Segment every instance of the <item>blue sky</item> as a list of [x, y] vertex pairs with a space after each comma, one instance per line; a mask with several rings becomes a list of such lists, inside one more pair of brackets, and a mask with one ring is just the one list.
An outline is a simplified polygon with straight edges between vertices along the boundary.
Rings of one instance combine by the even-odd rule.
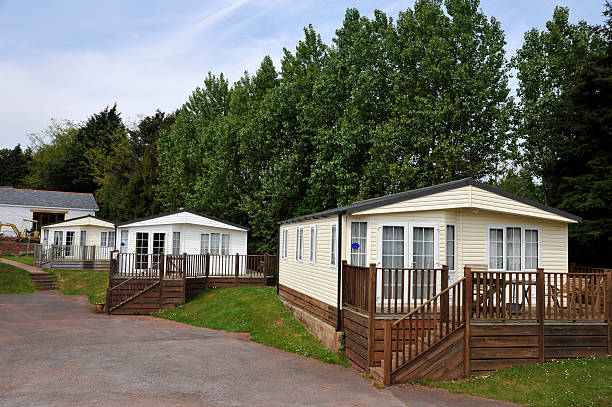
[[[155, 109], [171, 111], [181, 106], [191, 92], [202, 83], [207, 72], [224, 73], [233, 83], [246, 70], [254, 72], [265, 55], [270, 55], [278, 66], [284, 46], [292, 50], [302, 37], [302, 28], [311, 23], [328, 44], [341, 24], [347, 7], [355, 7], [364, 15], [371, 16], [376, 8], [395, 18], [399, 11], [413, 6], [414, 1], [317, 1], [313, 0], [287, 1], [282, 0], [198, 1], [51, 1], [0, 0], [0, 148], [29, 144], [28, 134], [42, 132], [49, 124], [51, 119], [67, 119], [78, 122], [116, 101], [126, 123], [136, 121], [139, 116], [153, 113]], [[507, 37], [508, 57], [521, 45], [524, 32], [534, 26], [542, 29], [557, 4], [569, 7], [572, 21], [585, 20], [591, 23], [602, 23], [603, 0], [481, 0], [481, 7], [488, 16], [495, 16], [501, 23]]]

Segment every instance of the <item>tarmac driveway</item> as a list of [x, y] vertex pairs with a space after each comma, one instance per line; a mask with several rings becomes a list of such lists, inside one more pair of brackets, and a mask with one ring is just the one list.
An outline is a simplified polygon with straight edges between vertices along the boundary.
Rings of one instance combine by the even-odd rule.
[[[410, 389], [378, 390], [353, 369], [331, 365], [250, 342], [239, 335], [190, 326], [145, 316], [108, 316], [95, 313], [85, 296], [68, 296], [52, 291], [26, 295], [0, 295], [0, 406], [202, 406], [314, 406], [402, 406], [412, 398]], [[489, 400], [469, 398], [460, 400], [467, 405], [494, 405]], [[439, 395], [423, 404], [439, 405]]]

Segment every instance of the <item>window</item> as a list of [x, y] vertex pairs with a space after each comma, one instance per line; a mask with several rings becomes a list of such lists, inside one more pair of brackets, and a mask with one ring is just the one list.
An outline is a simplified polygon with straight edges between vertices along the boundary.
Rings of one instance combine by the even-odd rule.
[[220, 234], [218, 233], [211, 233], [210, 235], [211, 239], [210, 246], [210, 253], [214, 255], [216, 255], [220, 254]]
[[455, 232], [455, 225], [446, 225], [446, 263], [449, 268], [449, 271], [456, 271], [455, 259], [456, 261], [456, 250], [455, 243], [456, 239]]
[[202, 254], [206, 254], [210, 253], [209, 245], [209, 241], [210, 235], [208, 234], [201, 234], [201, 248], [200, 253]]
[[506, 260], [506, 271], [521, 271], [521, 227], [507, 227], [506, 230], [506, 236], [507, 242], [506, 247], [507, 251]]
[[296, 227], [296, 244], [295, 257], [297, 261], [303, 261], [303, 227]]
[[361, 266], [366, 266], [367, 260], [366, 252], [367, 246], [367, 222], [351, 222], [351, 264]]
[[151, 252], [155, 255], [163, 255], [164, 253], [165, 241], [165, 233], [154, 233], [153, 236], [153, 252]]
[[316, 263], [317, 239], [317, 226], [315, 225], [310, 227], [310, 238], [309, 257], [309, 261], [312, 265]]
[[53, 244], [56, 245], [62, 245], [63, 243], [63, 231], [54, 231], [54, 237]]
[[489, 268], [493, 270], [518, 271], [535, 270], [540, 266], [541, 234], [540, 228], [515, 226], [496, 226], [488, 228], [488, 250]]
[[108, 232], [101, 232], [100, 246], [105, 247], [110, 247], [114, 246], [115, 235], [115, 231], [111, 232], [110, 231]]
[[283, 229], [283, 234], [282, 253], [282, 257], [283, 259], [287, 259], [288, 257], [288, 229]]
[[395, 298], [396, 293], [401, 297], [403, 294], [403, 281], [396, 281], [397, 274], [392, 270], [395, 268], [404, 268], [404, 226], [382, 226], [382, 255], [381, 255], [383, 271], [383, 289], [385, 298]]
[[43, 233], [43, 242], [45, 247], [47, 247], [49, 244], [49, 231], [47, 228]]
[[148, 269], [148, 256], [149, 238], [149, 234], [145, 232], [136, 232], [136, 260], [138, 269]]
[[83, 246], [87, 245], [87, 232], [85, 231], [81, 231], [80, 234], [80, 245]]
[[172, 253], [176, 255], [177, 254], [179, 254], [180, 250], [180, 232], [173, 232], [173, 240]]
[[229, 255], [230, 253], [230, 235], [228, 234], [222, 234], [221, 237], [221, 254], [224, 255]]
[[503, 269], [503, 229], [499, 228], [491, 228], [489, 231], [489, 268], [495, 270], [499, 270]]
[[337, 226], [338, 225], [334, 224], [331, 227], [331, 234], [330, 261], [330, 265], [333, 267], [337, 265]]
[[121, 233], [120, 252], [125, 253], [128, 251], [128, 233], [130, 233], [126, 230], [122, 230]]
[[532, 229], [525, 229], [525, 270], [536, 270], [539, 266], [539, 243], [538, 230]]

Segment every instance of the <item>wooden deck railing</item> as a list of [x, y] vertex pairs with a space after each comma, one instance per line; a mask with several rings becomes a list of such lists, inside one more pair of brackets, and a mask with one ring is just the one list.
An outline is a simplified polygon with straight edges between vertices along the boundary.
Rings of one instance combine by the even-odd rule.
[[[342, 268], [342, 291], [343, 303], [351, 306], [361, 311], [368, 312], [369, 308], [369, 282], [372, 268], [360, 266], [350, 265], [345, 261], [343, 261]], [[374, 271], [374, 279], [375, 277], [375, 269]]]
[[147, 276], [152, 277], [158, 277], [161, 269], [165, 269], [166, 275], [172, 274], [174, 270], [185, 268], [186, 277], [246, 277], [275, 278], [277, 273], [276, 256], [267, 254], [259, 255], [217, 255], [205, 254], [201, 255], [181, 254], [177, 255], [121, 253], [115, 252], [117, 263], [111, 274], [117, 277]]
[[446, 288], [399, 319], [386, 321], [384, 331], [384, 356], [383, 370], [385, 383], [390, 384], [392, 374], [400, 370], [404, 365], [464, 326], [464, 314], [465, 278], [463, 278]]
[[377, 314], [404, 314], [410, 310], [416, 308], [434, 296], [441, 290], [448, 286], [448, 267], [444, 266], [440, 268], [383, 268], [377, 267], [377, 280], [380, 276], [380, 282], [377, 281], [377, 300]]
[[34, 260], [36, 265], [40, 265], [54, 260], [59, 261], [85, 261], [106, 260], [110, 260], [110, 253], [115, 249], [112, 247], [103, 246], [77, 245], [50, 245], [36, 244], [34, 250]]
[[466, 267], [466, 277], [471, 280], [472, 320], [546, 320], [571, 321], [590, 320], [603, 321], [608, 319], [607, 311], [610, 307], [610, 289], [612, 272], [577, 273], [544, 272], [543, 268], [533, 272], [472, 271]]

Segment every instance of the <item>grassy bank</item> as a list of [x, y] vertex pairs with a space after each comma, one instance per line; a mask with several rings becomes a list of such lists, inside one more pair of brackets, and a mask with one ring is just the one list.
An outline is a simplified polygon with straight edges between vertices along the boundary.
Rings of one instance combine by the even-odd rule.
[[443, 383], [425, 381], [427, 385], [444, 388], [452, 392], [461, 393], [466, 393], [538, 407], [551, 406], [566, 407], [564, 406], [601, 407], [612, 405], [612, 357], [589, 358], [566, 360], [536, 365], [514, 367], [494, 372], [467, 380]]
[[10, 255], [3, 255], [2, 257], [7, 259], [10, 260], [19, 262], [28, 265], [32, 265], [34, 264], [34, 260], [33, 255], [16, 256]]
[[109, 275], [107, 271], [77, 270], [44, 269], [51, 274], [55, 282], [57, 290], [68, 295], [87, 295], [89, 300], [92, 304], [105, 301]]
[[232, 287], [213, 289], [193, 297], [182, 307], [168, 310], [153, 315], [160, 317], [192, 325], [233, 332], [249, 332], [252, 341], [287, 351], [307, 356], [330, 363], [349, 365], [344, 352], [333, 352], [325, 347], [298, 322], [277, 297], [273, 287]]
[[24, 270], [4, 263], [0, 263], [0, 294], [23, 294], [36, 292], [37, 290], [34, 283], [30, 278], [28, 273]]

